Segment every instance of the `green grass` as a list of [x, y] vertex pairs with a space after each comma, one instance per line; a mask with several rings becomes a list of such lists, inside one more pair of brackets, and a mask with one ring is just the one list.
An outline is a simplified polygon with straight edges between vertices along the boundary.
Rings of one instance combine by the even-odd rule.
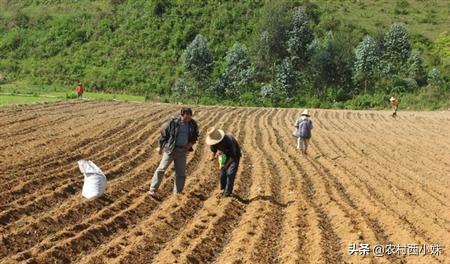
[[93, 93], [87, 92], [85, 93], [84, 93], [83, 97], [87, 99], [104, 100], [112, 100], [127, 101], [140, 102], [144, 102], [144, 96], [138, 96], [123, 94], [119, 94], [99, 93]]
[[368, 30], [373, 32], [381, 28], [385, 29], [395, 22], [403, 22], [412, 34], [421, 34], [434, 41], [441, 32], [448, 32], [448, 26], [450, 23], [450, 4], [448, 1], [432, 0], [379, 0], [369, 1], [343, 0], [339, 1], [331, 0], [317, 0], [313, 1], [326, 10], [325, 12], [331, 14], [336, 18], [343, 21], [358, 25]]
[[[1, 97], [0, 105], [21, 104], [25, 104], [39, 102], [48, 102], [66, 100], [71, 96], [75, 94], [73, 89], [58, 86], [38, 85], [30, 85], [24, 82], [16, 82], [16, 83], [0, 85], [0, 99]], [[114, 100], [136, 102], [144, 102], [144, 96], [138, 96], [126, 94], [101, 93], [95, 92], [86, 92], [82, 95], [84, 99], [101, 100]]]
[[39, 97], [35, 96], [26, 96], [6, 95], [0, 95], [0, 106], [11, 105], [25, 104], [29, 104], [41, 102], [51, 102], [64, 100], [66, 99], [60, 98]]

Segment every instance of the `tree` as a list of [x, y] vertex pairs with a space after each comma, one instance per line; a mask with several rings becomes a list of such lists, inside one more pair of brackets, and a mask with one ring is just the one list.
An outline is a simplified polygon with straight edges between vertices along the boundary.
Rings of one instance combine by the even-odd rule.
[[188, 95], [190, 91], [190, 86], [189, 88], [188, 84], [185, 79], [181, 78], [178, 78], [175, 83], [172, 87], [172, 93], [173, 93], [179, 96], [186, 96]]
[[409, 77], [416, 80], [418, 84], [424, 84], [425, 80], [426, 74], [424, 67], [424, 63], [422, 58], [420, 54], [417, 50], [413, 50], [410, 57], [409, 57], [407, 65], [408, 65], [407, 74], [408, 72]]
[[254, 71], [247, 53], [246, 47], [236, 42], [229, 50], [226, 55], [225, 70], [220, 79], [219, 84], [221, 90], [225, 93], [226, 97], [234, 99], [238, 98], [243, 93], [247, 92], [248, 90], [254, 74]]
[[304, 64], [308, 61], [308, 47], [314, 39], [313, 31], [309, 26], [308, 16], [302, 8], [297, 8], [292, 18], [292, 29], [289, 31], [288, 36], [289, 38], [287, 42], [288, 50], [292, 60], [297, 69], [302, 68]]
[[276, 68], [276, 77], [275, 75], [276, 87], [275, 94], [276, 102], [280, 103], [281, 102], [288, 102], [292, 101], [293, 97], [295, 96], [296, 84], [296, 76], [295, 71], [291, 62], [289, 58], [285, 58]]
[[403, 66], [405, 65], [410, 55], [411, 49], [408, 32], [407, 31], [403, 24], [393, 24], [387, 32], [386, 32], [384, 40], [384, 54], [383, 58], [384, 62], [384, 72], [387, 74], [398, 74]]
[[368, 84], [374, 81], [377, 67], [378, 67], [380, 61], [379, 54], [377, 48], [377, 44], [373, 38], [367, 35], [363, 40], [357, 47], [355, 51], [354, 76], [353, 77], [356, 82], [364, 81], [364, 90], [367, 91]]
[[211, 75], [213, 71], [213, 62], [214, 64], [213, 56], [208, 47], [207, 41], [202, 35], [198, 34], [192, 42], [188, 46], [185, 51], [183, 56], [184, 60], [183, 66], [189, 79], [193, 82], [193, 91], [192, 96], [196, 99], [197, 104], [199, 99], [199, 98], [202, 93], [207, 91], [210, 80]]
[[328, 100], [345, 100], [350, 92], [352, 85], [352, 70], [354, 62], [354, 50], [349, 44], [351, 36], [341, 33], [328, 32], [322, 41], [316, 39], [309, 52], [312, 54], [310, 64], [309, 75], [314, 92], [317, 97], [324, 99], [326, 94]]
[[440, 87], [441, 86], [443, 82], [442, 78], [441, 73], [438, 68], [433, 68], [428, 72], [427, 76], [427, 80], [428, 84], [436, 87]]
[[257, 65], [258, 70], [262, 75], [262, 79], [269, 79], [274, 76], [275, 65], [285, 58], [288, 54], [286, 49], [287, 33], [289, 26], [289, 15], [290, 5], [285, 1], [269, 1], [264, 7], [261, 13], [261, 19], [259, 22], [257, 30], [258, 33], [255, 48], [255, 54], [257, 54], [256, 67]]

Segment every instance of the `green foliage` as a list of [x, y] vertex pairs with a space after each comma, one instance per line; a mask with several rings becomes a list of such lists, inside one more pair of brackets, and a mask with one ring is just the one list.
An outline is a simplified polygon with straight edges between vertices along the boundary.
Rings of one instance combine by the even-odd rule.
[[420, 54], [417, 50], [413, 50], [407, 64], [408, 68], [407, 71], [409, 77], [413, 79], [418, 83], [423, 85], [425, 82], [425, 76], [426, 76], [424, 63], [422, 58]]
[[[21, 1], [0, 0], [0, 82], [7, 83], [22, 80], [30, 84], [72, 87], [81, 80], [90, 91], [139, 94], [147, 99], [164, 101], [179, 100], [226, 104], [334, 107], [344, 107], [343, 101], [363, 95], [365, 87], [370, 96], [395, 91], [413, 94], [424, 90], [426, 84], [446, 93], [450, 66], [450, 43], [445, 21], [447, 17], [445, 1], [436, 1], [431, 5], [418, 0], [374, 1], [290, 1], [186, 1], [166, 0], [144, 1], [105, 0], [43, 1], [39, 0]], [[369, 46], [375, 51], [376, 57], [358, 45], [368, 34], [374, 40]], [[441, 70], [439, 81], [427, 79], [428, 65]], [[200, 46], [208, 48], [191, 49], [197, 35], [205, 36]], [[183, 53], [194, 50], [187, 66]], [[389, 25], [403, 20], [411, 34], [401, 24]], [[356, 107], [368, 105], [360, 101]]]
[[285, 58], [288, 55], [286, 47], [286, 42], [288, 38], [287, 32], [289, 28], [290, 21], [289, 20], [289, 4], [284, 1], [269, 1], [267, 5], [266, 4], [261, 12], [260, 19], [257, 31], [259, 33], [256, 46], [254, 47], [258, 56], [259, 67], [265, 68], [269, 65], [274, 65]]
[[281, 102], [285, 102], [290, 103], [295, 95], [296, 91], [296, 76], [295, 71], [291, 62], [289, 58], [285, 58], [276, 68], [275, 86], [274, 97], [277, 104], [281, 104]]
[[427, 80], [428, 84], [434, 87], [443, 88], [441, 89], [446, 89], [446, 86], [444, 81], [441, 75], [441, 73], [438, 68], [433, 68], [428, 72], [427, 76]]
[[208, 47], [207, 40], [203, 36], [199, 34], [195, 38], [187, 47], [183, 56], [183, 63], [184, 69], [186, 73], [189, 78], [193, 83], [193, 88], [190, 94], [195, 98], [199, 98], [201, 94], [207, 91], [209, 83], [213, 69], [213, 65], [214, 61], [213, 56]]
[[367, 35], [362, 42], [358, 46], [355, 51], [354, 75], [354, 79], [357, 83], [362, 81], [364, 85], [364, 90], [367, 90], [368, 85], [374, 82], [377, 70], [379, 66], [380, 60], [380, 55], [377, 44], [373, 38]]
[[400, 69], [405, 65], [410, 55], [411, 47], [409, 41], [409, 35], [404, 25], [402, 24], [393, 24], [385, 34], [384, 45], [385, 50], [383, 55], [384, 65], [384, 69], [383, 69], [386, 74], [395, 74], [399, 73]]
[[73, 93], [66, 93], [66, 94], [65, 98], [68, 99], [74, 99], [78, 98], [77, 94]]
[[308, 47], [314, 39], [313, 32], [309, 26], [308, 18], [306, 12], [301, 8], [297, 8], [293, 15], [292, 22], [292, 29], [288, 32], [287, 49], [289, 53], [294, 64], [299, 68], [307, 62], [309, 56], [308, 52]]
[[254, 69], [252, 65], [249, 57], [247, 53], [246, 47], [236, 42], [230, 49], [227, 53], [225, 61], [225, 68], [224, 72], [219, 80], [218, 86], [216, 90], [219, 98], [227, 98], [231, 99], [240, 97], [240, 95], [245, 93], [250, 92], [251, 84], [254, 74]]

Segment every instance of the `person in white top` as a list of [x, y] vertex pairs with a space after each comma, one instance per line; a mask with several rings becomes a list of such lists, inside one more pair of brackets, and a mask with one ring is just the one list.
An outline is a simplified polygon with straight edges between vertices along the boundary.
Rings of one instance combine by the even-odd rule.
[[309, 112], [306, 108], [301, 114], [301, 115], [296, 121], [294, 125], [296, 129], [295, 134], [297, 138], [297, 149], [301, 150], [303, 154], [307, 155], [307, 150], [311, 136], [311, 130], [313, 129], [313, 125], [311, 120], [308, 118], [310, 117]]

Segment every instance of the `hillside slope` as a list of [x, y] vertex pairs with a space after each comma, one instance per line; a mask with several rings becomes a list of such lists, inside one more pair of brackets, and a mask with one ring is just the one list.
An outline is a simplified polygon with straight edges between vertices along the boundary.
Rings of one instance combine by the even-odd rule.
[[[206, 37], [216, 61], [214, 76], [219, 76], [226, 52], [236, 41], [252, 46], [261, 11], [268, 1], [194, 1], [170, 0], [146, 1], [141, 0], [131, 1], [116, 0], [89, 1], [85, 0], [59, 1], [30, 0], [22, 1], [0, 0], [0, 73], [6, 81], [25, 80], [38, 84], [57, 84], [70, 86], [79, 81], [87, 82], [90, 87], [98, 89], [121, 90], [141, 94], [147, 89], [160, 94], [168, 91], [175, 81], [181, 70], [181, 54], [188, 45], [199, 32]], [[413, 47], [423, 51], [428, 64], [449, 64], [448, 47], [448, 35], [444, 34], [449, 21], [449, 1], [404, 1], [380, 1], [365, 1], [289, 1], [294, 7], [305, 3], [312, 6], [317, 3], [317, 27], [323, 30], [332, 30], [341, 24], [356, 28], [357, 36], [361, 38], [367, 33], [386, 28], [393, 22], [404, 22], [411, 33]]]

